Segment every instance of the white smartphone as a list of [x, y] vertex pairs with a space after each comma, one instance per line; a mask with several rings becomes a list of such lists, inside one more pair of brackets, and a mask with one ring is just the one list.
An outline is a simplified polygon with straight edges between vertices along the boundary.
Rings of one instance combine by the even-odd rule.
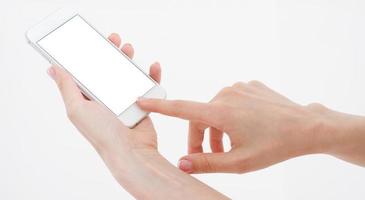
[[26, 33], [26, 38], [31, 45], [52, 64], [62, 67], [71, 74], [73, 78], [85, 96], [105, 106], [110, 110], [127, 126], [131, 128], [144, 118], [148, 114], [142, 110], [135, 104], [138, 97], [142, 96], [150, 98], [165, 98], [166, 94], [164, 90], [149, 75], [144, 72], [123, 53], [99, 32], [76, 11], [69, 9], [61, 9], [52, 14], [30, 29]]

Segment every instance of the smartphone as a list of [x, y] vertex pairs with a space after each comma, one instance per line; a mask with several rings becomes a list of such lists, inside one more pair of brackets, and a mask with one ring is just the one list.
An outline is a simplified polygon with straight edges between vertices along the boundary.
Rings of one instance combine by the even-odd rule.
[[147, 74], [97, 30], [76, 11], [69, 9], [60, 9], [47, 17], [39, 23], [31, 28], [26, 33], [26, 37], [30, 45], [48, 60], [52, 64], [60, 66], [70, 73], [84, 95], [91, 100], [93, 100], [105, 106], [119, 118], [125, 126], [132, 128], [148, 114], [139, 108], [136, 104], [137, 98], [142, 96], [148, 98], [158, 98], [163, 99], [166, 95], [165, 90]]

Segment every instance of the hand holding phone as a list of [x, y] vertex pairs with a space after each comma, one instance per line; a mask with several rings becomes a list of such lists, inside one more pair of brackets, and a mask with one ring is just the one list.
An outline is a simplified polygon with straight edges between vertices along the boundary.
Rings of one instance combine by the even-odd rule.
[[[97, 150], [104, 151], [103, 147], [114, 148], [123, 148], [123, 151], [127, 151], [135, 146], [138, 146], [146, 151], [154, 152], [157, 148], [156, 134], [151, 121], [149, 117], [147, 117], [140, 122], [134, 129], [130, 129], [122, 124], [110, 111], [100, 104], [94, 101], [85, 99], [77, 85], [73, 80], [70, 74], [60, 67], [56, 66], [52, 66], [48, 71], [49, 75], [54, 79], [60, 91], [64, 101], [68, 116], [71, 121], [80, 131], [93, 145]], [[160, 64], [157, 62], [150, 66], [150, 76], [159, 83], [161, 79], [161, 71]], [[134, 51], [132, 45], [125, 45], [121, 48], [128, 56], [132, 57]], [[113, 34], [109, 38], [118, 48], [120, 44], [120, 38], [117, 34]], [[133, 139], [130, 137], [137, 137]]]
[[138, 97], [142, 96], [152, 98], [165, 98], [165, 92], [157, 83], [146, 74], [122, 52], [118, 48], [105, 38], [78, 13], [72, 10], [62, 9], [49, 16], [38, 24], [30, 29], [26, 34], [29, 43], [42, 55], [53, 64], [60, 66], [71, 75], [78, 86], [86, 97], [103, 105], [116, 115], [127, 127], [133, 127], [148, 114], [139, 108], [135, 102]]

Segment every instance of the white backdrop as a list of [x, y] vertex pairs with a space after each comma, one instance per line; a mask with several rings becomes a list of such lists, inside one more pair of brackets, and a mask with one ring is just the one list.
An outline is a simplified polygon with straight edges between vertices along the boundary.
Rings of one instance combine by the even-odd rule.
[[[244, 81], [258, 79], [297, 102], [305, 104], [313, 101], [320, 102], [336, 110], [365, 115], [365, 67], [365, 2], [361, 0], [236, 0], [219, 1], [215, 0], [171, 0], [145, 1], [107, 0], [96, 2], [84, 0], [0, 0], [0, 178], [0, 199], [90, 199], [128, 199], [133, 198], [116, 183], [98, 156], [66, 118], [62, 102], [55, 85], [45, 72], [49, 64], [27, 44], [24, 37], [25, 30], [57, 8], [68, 6], [78, 8], [102, 33], [119, 32], [124, 40], [134, 44], [136, 51], [136, 62], [145, 69], [156, 59], [163, 64], [163, 85], [167, 90], [169, 98], [208, 101], [221, 88], [240, 80]], [[194, 176], [234, 199], [364, 199], [365, 168], [355, 166], [325, 155], [312, 155], [293, 159], [259, 171], [241, 175], [216, 174]], [[174, 164], [186, 151], [187, 122], [159, 115], [152, 115], [159, 137], [159, 147], [162, 154]]]

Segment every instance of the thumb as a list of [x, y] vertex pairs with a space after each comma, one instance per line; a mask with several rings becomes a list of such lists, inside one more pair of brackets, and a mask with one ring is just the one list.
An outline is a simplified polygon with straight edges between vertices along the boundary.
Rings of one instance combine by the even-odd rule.
[[198, 153], [190, 154], [181, 158], [178, 163], [178, 167], [183, 171], [187, 173], [215, 173], [219, 172], [232, 173], [239, 173], [239, 166], [242, 166], [239, 162], [239, 158], [231, 152], [227, 152], [225, 153]]

